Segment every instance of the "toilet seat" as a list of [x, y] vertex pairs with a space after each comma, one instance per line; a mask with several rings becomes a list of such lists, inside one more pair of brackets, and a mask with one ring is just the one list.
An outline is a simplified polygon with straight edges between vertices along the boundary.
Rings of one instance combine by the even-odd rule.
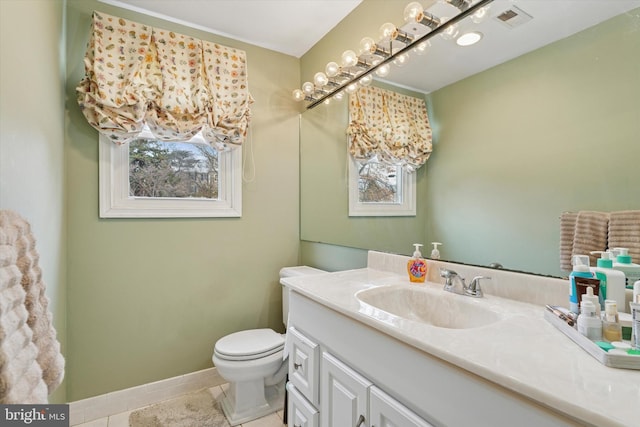
[[214, 354], [221, 359], [233, 361], [254, 360], [269, 356], [283, 350], [284, 346], [284, 339], [282, 335], [270, 329], [255, 329], [242, 331], [230, 334], [217, 341], [214, 348]]

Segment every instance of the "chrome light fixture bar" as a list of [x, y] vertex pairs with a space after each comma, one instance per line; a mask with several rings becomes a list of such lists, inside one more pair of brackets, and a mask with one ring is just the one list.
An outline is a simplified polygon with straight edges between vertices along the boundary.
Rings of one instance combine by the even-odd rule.
[[[371, 73], [382, 68], [387, 69], [394, 60], [406, 58], [408, 51], [422, 44], [480, 10], [494, 0], [480, 0], [471, 7], [472, 0], [446, 0], [447, 3], [459, 9], [460, 13], [443, 23], [439, 18], [435, 17], [424, 9], [420, 14], [420, 19], [415, 21], [432, 30], [421, 36], [414, 36], [397, 28], [389, 33], [388, 23], [382, 26], [387, 26], [387, 40], [376, 43], [372, 38], [369, 53], [379, 59], [370, 62], [362, 59], [352, 51], [344, 51], [343, 56], [343, 68], [334, 62], [327, 63], [327, 75], [331, 74], [327, 82], [324, 73], [317, 73], [314, 77], [315, 83], [306, 82], [301, 90], [294, 90], [294, 99], [301, 101], [310, 101], [305, 109], [311, 109], [333, 97], [349, 87], [354, 88], [356, 83], [373, 79]], [[403, 47], [394, 49], [394, 41], [402, 43]], [[358, 67], [358, 71], [353, 70]]]

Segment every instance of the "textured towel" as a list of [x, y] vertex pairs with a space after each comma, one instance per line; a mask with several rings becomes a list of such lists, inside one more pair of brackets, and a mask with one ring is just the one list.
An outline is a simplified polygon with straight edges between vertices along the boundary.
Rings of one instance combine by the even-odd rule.
[[0, 403], [5, 404], [30, 403], [47, 403], [47, 387], [42, 377], [42, 371], [36, 359], [38, 351], [32, 340], [32, 332], [27, 323], [28, 313], [24, 303], [26, 294], [21, 285], [21, 274], [16, 265], [17, 253], [13, 245], [5, 244], [15, 240], [15, 233], [6, 233], [4, 227], [0, 227]]
[[562, 212], [560, 219], [560, 268], [564, 271], [572, 271], [572, 266], [573, 245], [576, 221], [578, 213], [576, 212]]
[[615, 248], [620, 247], [629, 248], [629, 254], [635, 264], [640, 264], [640, 210], [619, 211], [611, 213], [609, 222], [608, 233], [609, 248]]
[[60, 345], [56, 338], [56, 332], [53, 327], [41, 271], [38, 264], [39, 258], [28, 222], [13, 211], [0, 210], [0, 257], [2, 269], [0, 285], [0, 382], [0, 403], [47, 403], [47, 395], [61, 384], [64, 374], [64, 359], [60, 352]]
[[590, 265], [595, 266], [599, 256], [589, 254], [593, 251], [605, 251], [607, 248], [607, 241], [609, 217], [609, 213], [605, 212], [581, 211], [577, 215], [576, 220], [573, 243], [572, 255], [589, 255], [590, 259]]

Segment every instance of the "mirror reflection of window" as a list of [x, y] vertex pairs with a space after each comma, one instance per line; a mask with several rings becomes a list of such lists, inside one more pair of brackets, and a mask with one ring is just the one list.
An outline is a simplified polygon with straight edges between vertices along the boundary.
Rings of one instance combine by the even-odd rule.
[[387, 164], [383, 164], [374, 160], [367, 162], [356, 162], [358, 169], [358, 186], [359, 202], [364, 203], [402, 204], [402, 172], [401, 167]]

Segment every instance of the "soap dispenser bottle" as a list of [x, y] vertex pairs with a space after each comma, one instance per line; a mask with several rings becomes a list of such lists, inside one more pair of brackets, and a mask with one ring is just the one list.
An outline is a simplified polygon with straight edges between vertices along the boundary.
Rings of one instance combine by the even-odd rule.
[[590, 254], [600, 254], [596, 267], [590, 267], [590, 271], [595, 274], [597, 278], [601, 281], [600, 289], [599, 293], [602, 307], [604, 307], [604, 300], [614, 300], [620, 308], [624, 311], [626, 294], [625, 287], [625, 274], [621, 271], [613, 269], [613, 254], [610, 252], [594, 251]]
[[617, 254], [616, 258], [613, 263], [613, 269], [621, 271], [625, 274], [626, 278], [626, 287], [632, 290], [634, 282], [640, 280], [640, 265], [633, 263], [631, 257], [628, 252], [630, 250], [627, 248], [613, 248], [613, 252]]
[[576, 314], [580, 314], [580, 308], [579, 295], [576, 284], [576, 277], [587, 278], [591, 279], [595, 278], [594, 274], [590, 271], [589, 264], [589, 256], [585, 255], [574, 255], [572, 259], [573, 270], [570, 274], [570, 288], [569, 307], [570, 311]]
[[414, 245], [415, 249], [412, 258], [408, 261], [407, 265], [407, 269], [409, 276], [410, 281], [416, 283], [421, 283], [425, 281], [427, 272], [427, 268], [426, 261], [422, 257], [420, 250], [420, 248], [424, 245], [416, 243]]
[[433, 259], [439, 260], [440, 258], [440, 253], [438, 249], [438, 246], [443, 244], [439, 242], [431, 242], [431, 243], [433, 246], [433, 248], [431, 252], [430, 258]]

